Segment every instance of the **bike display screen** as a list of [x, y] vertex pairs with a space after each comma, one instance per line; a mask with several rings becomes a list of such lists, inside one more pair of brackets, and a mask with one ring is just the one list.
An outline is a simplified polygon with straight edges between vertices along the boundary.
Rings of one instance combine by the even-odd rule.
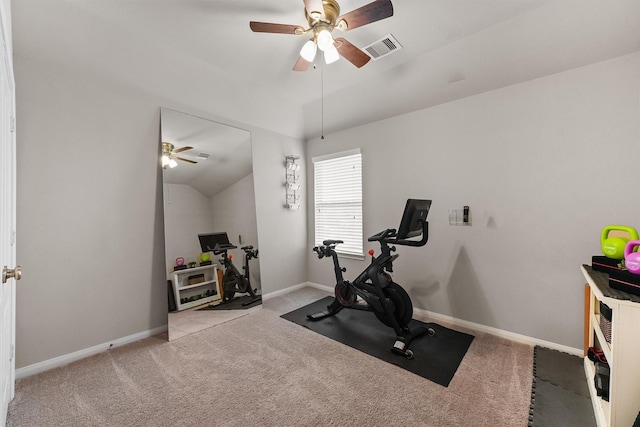
[[418, 236], [421, 234], [423, 229], [422, 222], [426, 220], [432, 201], [430, 200], [412, 199], [408, 199], [404, 211], [398, 230], [396, 239], [401, 240]]
[[216, 233], [198, 234], [198, 238], [201, 246], [202, 252], [208, 252], [213, 251], [217, 243], [221, 246], [229, 245], [230, 243], [226, 232], [214, 232]]

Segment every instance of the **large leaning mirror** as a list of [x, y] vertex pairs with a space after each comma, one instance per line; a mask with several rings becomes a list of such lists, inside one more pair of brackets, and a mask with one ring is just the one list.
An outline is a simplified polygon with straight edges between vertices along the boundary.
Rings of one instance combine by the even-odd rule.
[[261, 307], [260, 270], [250, 132], [166, 108], [161, 108], [161, 159], [163, 178], [164, 213], [168, 308], [168, 338], [172, 340], [247, 314]]

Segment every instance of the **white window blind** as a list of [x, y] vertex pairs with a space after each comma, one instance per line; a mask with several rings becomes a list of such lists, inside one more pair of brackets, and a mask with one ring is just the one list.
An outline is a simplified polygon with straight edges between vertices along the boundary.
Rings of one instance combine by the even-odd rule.
[[315, 218], [315, 245], [321, 245], [323, 240], [332, 239], [345, 241], [336, 247], [336, 251], [341, 254], [363, 257], [362, 220], [362, 164], [360, 150], [311, 159], [314, 165]]

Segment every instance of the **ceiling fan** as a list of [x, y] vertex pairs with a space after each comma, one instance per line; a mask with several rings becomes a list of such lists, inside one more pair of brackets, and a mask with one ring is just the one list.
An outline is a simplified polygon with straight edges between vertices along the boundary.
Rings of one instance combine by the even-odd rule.
[[333, 38], [331, 32], [336, 28], [342, 31], [347, 31], [380, 20], [393, 16], [393, 6], [390, 0], [377, 0], [340, 16], [340, 7], [336, 0], [303, 0], [305, 7], [305, 16], [308, 22], [308, 29], [298, 25], [280, 24], [250, 21], [250, 29], [255, 32], [301, 35], [311, 33], [313, 37], [303, 45], [298, 59], [293, 68], [294, 71], [305, 71], [314, 59], [318, 48], [324, 53], [325, 62], [329, 64], [338, 60], [341, 55], [358, 68], [362, 67], [370, 60], [370, 56], [342, 37]]
[[193, 149], [193, 147], [189, 146], [182, 147], [174, 150], [174, 145], [168, 142], [162, 142], [162, 164], [163, 168], [169, 167], [172, 168], [178, 165], [175, 159], [193, 164], [197, 164], [197, 162], [192, 160], [177, 156], [177, 154], [185, 151]]

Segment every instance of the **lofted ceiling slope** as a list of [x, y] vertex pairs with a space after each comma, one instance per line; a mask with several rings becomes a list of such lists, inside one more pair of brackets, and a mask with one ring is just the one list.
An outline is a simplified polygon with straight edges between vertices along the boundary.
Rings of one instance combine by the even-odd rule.
[[[14, 54], [38, 63], [118, 81], [129, 87], [243, 123], [306, 139], [332, 132], [578, 67], [640, 50], [640, 3], [636, 0], [408, 0], [394, 0], [394, 17], [339, 34], [361, 48], [391, 33], [404, 48], [358, 69], [343, 59], [328, 66], [318, 63], [316, 68], [303, 73], [290, 70], [308, 36], [254, 33], [249, 28], [249, 20], [305, 26], [303, 0], [260, 1], [256, 0], [89, 0], [27, 0], [12, 2]], [[341, 0], [342, 14], [362, 6], [371, 0]]]

